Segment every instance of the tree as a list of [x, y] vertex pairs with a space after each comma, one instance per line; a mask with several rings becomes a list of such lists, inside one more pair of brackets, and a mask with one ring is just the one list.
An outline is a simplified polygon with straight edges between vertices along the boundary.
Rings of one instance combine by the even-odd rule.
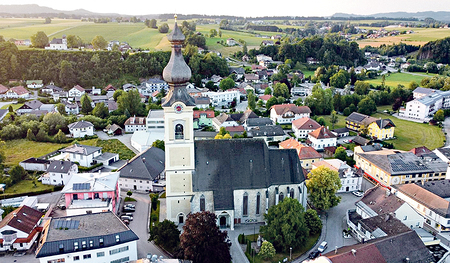
[[269, 87], [267, 87], [264, 92], [264, 95], [272, 95], [272, 89]]
[[212, 38], [216, 36], [217, 36], [218, 33], [216, 29], [211, 29], [210, 32], [210, 37]]
[[30, 128], [27, 130], [27, 134], [26, 139], [30, 141], [32, 141], [36, 140], [36, 138], [32, 130]]
[[93, 45], [94, 49], [101, 50], [106, 49], [106, 48], [108, 44], [107, 42], [102, 36], [98, 35], [94, 37], [91, 43]]
[[98, 103], [97, 104], [93, 110], [92, 109], [92, 114], [97, 117], [104, 119], [108, 117], [109, 115], [109, 110], [107, 106], [102, 102]]
[[341, 160], [345, 162], [347, 158], [347, 154], [345, 148], [341, 146], [336, 149], [334, 157]]
[[289, 99], [290, 96], [289, 89], [285, 83], [281, 83], [279, 82], [275, 84], [273, 91], [273, 96], [278, 97], [280, 96], [285, 98], [288, 99]]
[[439, 110], [434, 114], [433, 119], [434, 120], [440, 122], [444, 121], [445, 117], [444, 112], [445, 111], [441, 109]]
[[[59, 129], [66, 129], [67, 127], [67, 123], [65, 118], [58, 112], [54, 112], [52, 113], [48, 113], [44, 116], [43, 121], [47, 126], [48, 127], [48, 131], [50, 135], [56, 134]], [[40, 128], [41, 131], [44, 128]]]
[[419, 84], [417, 82], [413, 81], [412, 80], [409, 84], [408, 82], [408, 89], [412, 91], [416, 89], [418, 86], [419, 88]]
[[66, 60], [61, 60], [60, 65], [59, 80], [62, 85], [67, 87], [72, 85], [75, 84], [76, 80], [76, 74], [71, 63], [72, 62], [70, 62]]
[[36, 34], [31, 36], [31, 42], [33, 47], [39, 48], [43, 48], [48, 45], [49, 41], [49, 40], [46, 34], [42, 31], [38, 31]]
[[371, 98], [367, 97], [363, 99], [358, 103], [358, 112], [369, 116], [375, 112], [376, 112], [377, 108], [375, 103]]
[[268, 110], [274, 105], [278, 104], [278, 101], [276, 97], [274, 96], [270, 98], [269, 98], [266, 103], [266, 109], [268, 109]]
[[152, 143], [152, 147], [154, 147], [162, 149], [164, 152], [165, 150], [165, 142], [162, 140], [156, 140]]
[[48, 135], [45, 129], [44, 128], [40, 128], [37, 134], [36, 135], [36, 141], [43, 142], [47, 142], [48, 140]]
[[313, 235], [318, 234], [321, 232], [322, 228], [322, 222], [318, 215], [316, 210], [310, 209], [308, 209], [305, 213], [305, 218], [306, 224], [309, 230], [310, 235]]
[[157, 23], [156, 19], [151, 19], [149, 25], [149, 27], [154, 28], [156, 29], [157, 27]]
[[57, 143], [62, 143], [66, 142], [67, 138], [64, 132], [63, 133], [61, 129], [60, 128], [58, 132], [55, 136], [55, 138], [54, 138]]
[[295, 249], [303, 245], [309, 235], [304, 216], [304, 209], [297, 199], [285, 198], [281, 202], [274, 206], [270, 207], [268, 213], [263, 216], [268, 225], [261, 226], [260, 231], [263, 235], [265, 239], [272, 243], [276, 250], [279, 251], [288, 252], [290, 247]]
[[27, 173], [23, 167], [19, 165], [17, 165], [13, 167], [9, 172], [10, 177], [13, 184], [17, 183], [20, 181], [25, 179], [27, 175]]
[[128, 192], [127, 190], [127, 196], [130, 197], [131, 197], [133, 193], [130, 189]]
[[113, 95], [114, 102], [115, 100], [117, 103], [118, 98], [122, 95], [127, 93], [123, 90], [121, 89], [119, 89], [115, 91]]
[[370, 88], [370, 84], [369, 83], [364, 81], [358, 81], [360, 80], [356, 81], [354, 86], [355, 92], [356, 93], [359, 95], [364, 95], [368, 94]]
[[222, 79], [219, 85], [220, 89], [224, 91], [235, 87], [235, 83], [234, 80], [228, 77], [229, 78]]
[[134, 89], [124, 93], [118, 97], [117, 101], [118, 107], [119, 110], [125, 113], [126, 113], [127, 110], [130, 116], [141, 115], [145, 114], [144, 110], [145, 110], [143, 103], [141, 103], [141, 100], [139, 92], [135, 89]]
[[72, 35], [68, 35], [67, 38], [67, 44], [68, 48], [78, 48], [82, 46], [83, 44], [83, 40], [78, 36]]
[[211, 262], [222, 263], [229, 263], [231, 260], [230, 250], [231, 242], [228, 241], [227, 235], [227, 231], [221, 231], [217, 225], [216, 220], [217, 219], [215, 214], [208, 211], [194, 213], [188, 215], [184, 226], [183, 227], [183, 232], [180, 237], [180, 246], [184, 253], [185, 259], [191, 260], [196, 263], [207, 263]]
[[249, 91], [248, 96], [248, 108], [252, 110], [253, 112], [256, 108], [256, 95], [251, 91]]
[[50, 17], [46, 17], [45, 20], [44, 24], [50, 24], [51, 22], [51, 18]]
[[339, 72], [333, 75], [330, 79], [330, 84], [331, 86], [336, 88], [343, 89], [348, 82], [348, 78], [347, 78], [346, 74], [340, 71]]
[[90, 97], [89, 97], [87, 93], [86, 93], [82, 95], [80, 100], [81, 102], [81, 112], [86, 115], [87, 115], [93, 110], [92, 105], [92, 101]]
[[13, 107], [11, 106], [13, 105], [9, 105], [8, 110], [8, 112], [13, 113], [14, 111]]
[[339, 119], [338, 118], [337, 112], [334, 109], [331, 114], [330, 121], [332, 124], [332, 128], [333, 130], [336, 123], [337, 123]]
[[312, 205], [317, 209], [322, 210], [326, 210], [339, 204], [342, 197], [336, 196], [336, 192], [341, 188], [341, 183], [338, 172], [330, 169], [324, 166], [321, 166], [317, 168], [312, 170], [309, 175], [309, 181], [307, 181], [308, 197]]
[[266, 260], [268, 260], [274, 257], [276, 253], [276, 251], [272, 243], [269, 242], [265, 240], [262, 244], [260, 251], [258, 254], [260, 257]]
[[58, 112], [62, 115], [66, 115], [65, 106], [63, 103], [58, 103], [56, 106]]
[[157, 224], [150, 229], [150, 236], [149, 241], [154, 241], [156, 245], [161, 246], [167, 250], [172, 251], [179, 245], [180, 241], [180, 232], [174, 222], [166, 219], [162, 222]]
[[167, 23], [164, 23], [158, 27], [158, 31], [161, 33], [168, 33], [169, 29], [169, 27]]

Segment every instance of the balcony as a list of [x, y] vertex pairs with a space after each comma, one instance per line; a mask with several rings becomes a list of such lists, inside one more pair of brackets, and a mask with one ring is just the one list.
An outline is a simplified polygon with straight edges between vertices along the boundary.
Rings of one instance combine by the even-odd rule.
[[107, 198], [103, 199], [94, 199], [76, 200], [72, 200], [71, 204], [69, 207], [69, 209], [91, 208], [98, 208], [105, 207], [109, 207], [109, 206], [111, 202], [111, 198]]

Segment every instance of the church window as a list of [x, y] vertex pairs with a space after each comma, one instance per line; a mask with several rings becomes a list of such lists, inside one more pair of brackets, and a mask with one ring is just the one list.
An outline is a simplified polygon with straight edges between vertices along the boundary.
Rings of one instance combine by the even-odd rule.
[[279, 201], [281, 202], [283, 200], [284, 196], [285, 195], [281, 192], [279, 195]]
[[203, 194], [200, 198], [200, 211], [205, 211], [205, 198]]
[[261, 197], [260, 193], [257, 193], [256, 204], [256, 214], [259, 215], [260, 213], [260, 203]]
[[243, 216], [248, 216], [248, 194], [246, 193], [244, 193], [243, 200]]
[[184, 139], [184, 129], [182, 124], [177, 124], [175, 127], [175, 139]]
[[293, 200], [294, 196], [294, 190], [292, 187], [290, 190], [290, 198], [292, 198]]

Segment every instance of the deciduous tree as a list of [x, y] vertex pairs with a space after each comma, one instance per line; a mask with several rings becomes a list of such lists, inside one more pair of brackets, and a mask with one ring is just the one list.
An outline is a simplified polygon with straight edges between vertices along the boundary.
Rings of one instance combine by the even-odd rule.
[[172, 221], [165, 219], [164, 221], [157, 224], [151, 228], [149, 241], [154, 241], [156, 245], [164, 247], [167, 251], [172, 251], [179, 245], [180, 241], [180, 232], [177, 227]]
[[262, 244], [261, 247], [260, 252], [257, 254], [261, 257], [266, 260], [268, 260], [274, 257], [276, 253], [276, 251], [273, 245], [273, 244], [268, 241], [265, 240]]
[[322, 222], [318, 215], [316, 210], [310, 209], [308, 209], [305, 213], [305, 218], [306, 224], [309, 230], [310, 235], [313, 235], [318, 234], [321, 232], [322, 228]]
[[180, 246], [184, 253], [185, 259], [191, 260], [196, 263], [208, 263], [212, 262], [219, 263], [229, 263], [231, 260], [230, 250], [231, 242], [228, 240], [226, 231], [221, 231], [217, 225], [216, 220], [217, 219], [215, 214], [208, 211], [194, 213], [188, 215], [184, 226], [183, 227], [183, 232], [180, 237]]
[[98, 35], [94, 37], [91, 43], [93, 45], [94, 49], [101, 50], [106, 49], [106, 48], [108, 44], [107, 42], [102, 36]]
[[43, 48], [48, 45], [49, 41], [49, 40], [46, 34], [42, 31], [38, 31], [37, 33], [31, 36], [31, 42], [33, 46], [39, 48]]
[[219, 85], [220, 89], [224, 91], [235, 87], [235, 83], [233, 79], [229, 78], [224, 78], [226, 79], [222, 79]]
[[164, 23], [158, 27], [159, 32], [162, 33], [167, 33], [169, 31], [169, 27], [167, 23]]
[[102, 102], [98, 103], [97, 104], [91, 113], [95, 116], [103, 119], [108, 117], [109, 115], [109, 111], [107, 106]]
[[[67, 127], [67, 123], [65, 118], [58, 112], [54, 112], [52, 113], [48, 113], [44, 116], [43, 121], [43, 123], [47, 125], [49, 134], [54, 135], [52, 134], [56, 134], [59, 129], [66, 129]], [[41, 127], [40, 130], [44, 130]]]
[[309, 175], [309, 180], [307, 181], [308, 197], [312, 205], [317, 209], [322, 210], [326, 210], [339, 204], [342, 197], [336, 196], [337, 191], [341, 188], [341, 183], [338, 172], [323, 166], [317, 168], [312, 170]]

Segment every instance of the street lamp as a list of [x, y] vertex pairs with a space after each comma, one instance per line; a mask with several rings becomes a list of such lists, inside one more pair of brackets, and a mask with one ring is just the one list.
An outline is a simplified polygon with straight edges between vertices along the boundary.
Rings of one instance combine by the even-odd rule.
[[292, 260], [292, 247], [290, 247], [290, 260]]

